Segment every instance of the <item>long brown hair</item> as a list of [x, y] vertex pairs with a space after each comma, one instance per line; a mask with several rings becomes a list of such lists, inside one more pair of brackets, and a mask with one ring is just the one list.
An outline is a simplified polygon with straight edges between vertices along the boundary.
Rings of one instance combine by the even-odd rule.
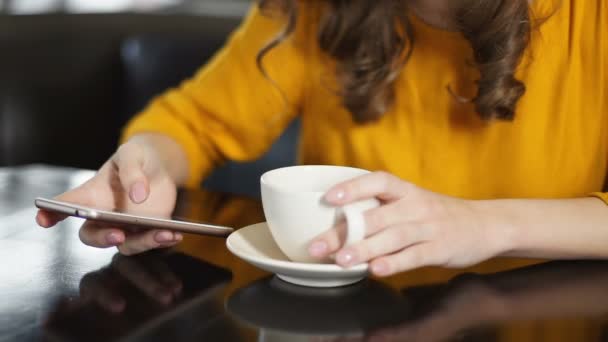
[[[322, 2], [327, 5], [327, 13], [319, 28], [318, 41], [321, 50], [337, 62], [337, 73], [343, 105], [350, 111], [357, 122], [369, 122], [379, 118], [392, 106], [395, 95], [395, 82], [414, 47], [415, 38], [408, 15], [407, 0], [306, 0]], [[516, 105], [525, 92], [525, 85], [514, 76], [529, 42], [531, 24], [528, 0], [459, 0], [452, 10], [452, 21], [472, 46], [474, 59], [471, 63], [479, 69], [478, 92], [472, 100], [480, 117], [486, 120], [495, 119], [510, 120], [514, 118]], [[266, 14], [277, 9], [288, 17], [288, 22], [284, 32], [259, 52], [258, 65], [263, 70], [262, 60], [266, 53], [286, 39], [295, 29], [298, 16], [298, 0], [259, 0], [259, 5]]]

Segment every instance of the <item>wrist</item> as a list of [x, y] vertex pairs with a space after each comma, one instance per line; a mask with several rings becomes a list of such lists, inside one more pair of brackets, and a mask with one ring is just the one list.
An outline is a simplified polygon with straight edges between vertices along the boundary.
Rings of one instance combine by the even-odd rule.
[[470, 202], [480, 225], [491, 253], [494, 257], [501, 256], [507, 256], [517, 249], [518, 243], [518, 237], [521, 236], [519, 230], [521, 226], [517, 221], [517, 216], [512, 214], [510, 201], [506, 200], [476, 200]]

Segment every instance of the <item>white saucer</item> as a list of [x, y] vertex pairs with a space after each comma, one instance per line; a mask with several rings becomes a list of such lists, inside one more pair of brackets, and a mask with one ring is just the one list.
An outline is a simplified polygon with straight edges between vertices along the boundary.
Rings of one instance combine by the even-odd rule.
[[343, 286], [355, 283], [363, 279], [368, 274], [368, 264], [362, 264], [346, 269], [334, 264], [321, 264], [299, 263], [290, 261], [280, 250], [273, 238], [265, 222], [246, 227], [236, 231], [229, 236], [226, 243], [228, 248], [233, 254], [262, 269], [276, 274], [282, 280], [299, 285], [313, 287], [332, 287]]

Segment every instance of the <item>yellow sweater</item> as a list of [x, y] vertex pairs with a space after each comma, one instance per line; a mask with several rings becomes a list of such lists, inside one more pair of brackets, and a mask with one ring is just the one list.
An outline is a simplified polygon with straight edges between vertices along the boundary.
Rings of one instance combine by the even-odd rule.
[[331, 61], [322, 54], [316, 42], [319, 9], [309, 6], [303, 7], [295, 34], [268, 55], [264, 63], [269, 74], [288, 98], [287, 104], [280, 93], [260, 72], [255, 63], [255, 55], [285, 25], [281, 19], [264, 17], [255, 7], [215, 58], [178, 89], [171, 90], [159, 97], [127, 126], [123, 139], [141, 132], [159, 132], [174, 138], [186, 151], [190, 164], [190, 186], [198, 186], [203, 177], [224, 160], [253, 160], [265, 152], [295, 116], [300, 115], [303, 128], [298, 160], [304, 164], [350, 165], [371, 170], [384, 170], [433, 191], [464, 198], [561, 198], [583, 196], [602, 190], [607, 172], [608, 150], [608, 2], [604, 0], [536, 0], [533, 10], [535, 17], [553, 15], [535, 31], [527, 55], [518, 72], [518, 78], [525, 82], [528, 91], [518, 105], [514, 122], [481, 122], [472, 105], [459, 103], [446, 89], [449, 85], [459, 95], [474, 97], [478, 70], [466, 65], [472, 54], [470, 46], [460, 34], [436, 29], [412, 17], [417, 39], [413, 54], [397, 83], [395, 106], [378, 123], [356, 125], [335, 92], [337, 88]]

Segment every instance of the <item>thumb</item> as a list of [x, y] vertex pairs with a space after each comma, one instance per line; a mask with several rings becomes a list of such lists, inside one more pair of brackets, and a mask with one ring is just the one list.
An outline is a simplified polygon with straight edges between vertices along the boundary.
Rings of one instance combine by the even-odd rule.
[[[90, 188], [85, 184], [55, 197], [55, 200], [87, 206], [94, 206], [94, 202], [90, 199], [92, 198]], [[40, 226], [48, 228], [53, 226], [67, 217], [68, 216], [57, 213], [40, 209], [36, 216], [36, 221]]]
[[145, 161], [143, 149], [141, 146], [133, 143], [128, 143], [121, 146], [115, 155], [114, 162], [118, 169], [119, 178], [124, 191], [128, 193], [131, 201], [136, 204], [140, 204], [146, 201], [149, 196], [150, 191], [149, 180], [144, 170], [144, 161]]

